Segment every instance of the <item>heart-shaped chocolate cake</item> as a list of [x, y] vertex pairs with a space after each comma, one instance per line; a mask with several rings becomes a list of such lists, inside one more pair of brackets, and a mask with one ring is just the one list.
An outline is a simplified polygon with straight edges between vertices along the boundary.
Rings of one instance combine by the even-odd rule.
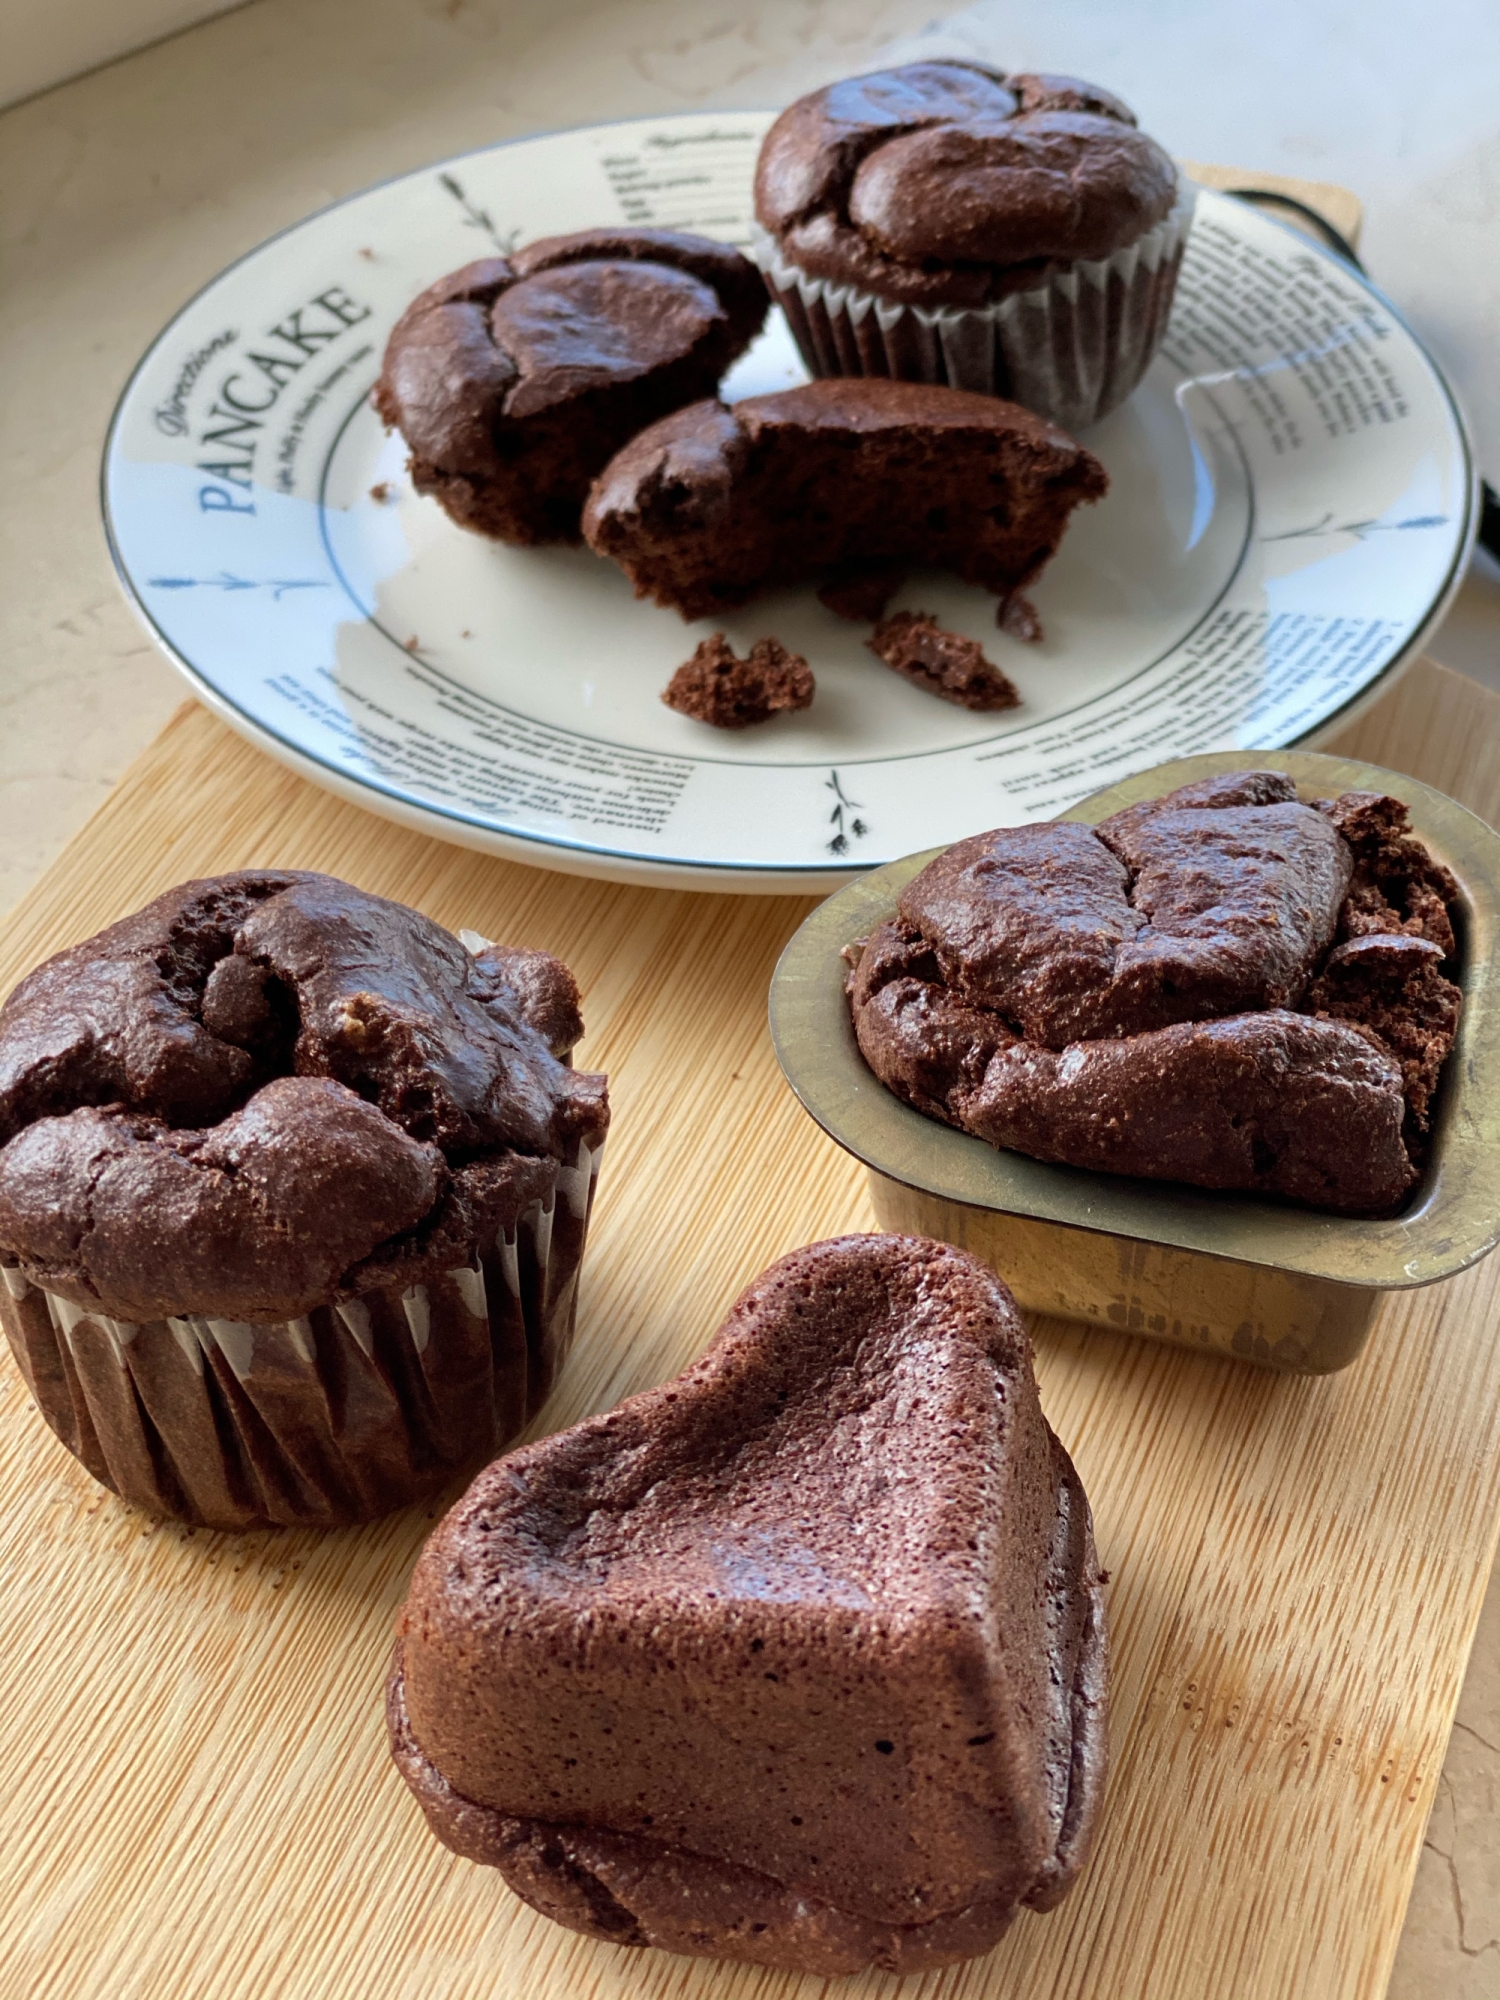
[[936, 1241], [882, 1235], [841, 1239], [793, 1252], [750, 1286], [703, 1357], [678, 1378], [490, 1466], [436, 1530], [417, 1564], [388, 1695], [394, 1756], [440, 1838], [465, 1857], [498, 1867], [518, 1894], [563, 1925], [606, 1940], [831, 1974], [940, 1965], [989, 1949], [1023, 1903], [1044, 1910], [1060, 1900], [1088, 1855], [1105, 1768], [1105, 1626], [1088, 1503], [1071, 1463], [1041, 1414], [1027, 1335], [1004, 1285], [975, 1259]]
[[1074, 1167], [1275, 1196], [1341, 1214], [1391, 1215], [1409, 1197], [1426, 1161], [1434, 1098], [1457, 1031], [1463, 993], [1442, 969], [1457, 970], [1457, 881], [1412, 832], [1404, 802], [1362, 791], [1308, 804], [1285, 773], [1247, 769], [1206, 778], [1119, 811], [1094, 827], [1065, 821], [994, 830], [953, 844], [906, 884], [893, 917], [850, 948], [849, 998], [859, 1048], [874, 1075], [912, 1107], [1003, 1148]]

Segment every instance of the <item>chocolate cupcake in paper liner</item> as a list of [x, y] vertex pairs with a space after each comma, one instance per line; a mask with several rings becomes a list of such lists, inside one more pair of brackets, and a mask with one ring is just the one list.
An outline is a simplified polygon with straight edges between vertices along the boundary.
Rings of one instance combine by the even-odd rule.
[[756, 174], [756, 256], [813, 374], [892, 376], [1008, 397], [1072, 431], [1097, 422], [1135, 389], [1162, 342], [1192, 218], [1194, 190], [1118, 98], [1073, 78], [999, 72], [974, 63], [931, 62], [846, 80], [798, 100], [777, 120], [762, 146]]
[[452, 935], [417, 913], [316, 873], [249, 872], [186, 884], [31, 973], [0, 1011], [0, 1321], [46, 1421], [95, 1477], [131, 1503], [215, 1528], [352, 1524], [403, 1506], [495, 1454], [540, 1408], [572, 1337], [579, 1270], [609, 1109], [604, 1077], [574, 1073], [568, 1057], [582, 1030], [575, 982], [558, 960]]

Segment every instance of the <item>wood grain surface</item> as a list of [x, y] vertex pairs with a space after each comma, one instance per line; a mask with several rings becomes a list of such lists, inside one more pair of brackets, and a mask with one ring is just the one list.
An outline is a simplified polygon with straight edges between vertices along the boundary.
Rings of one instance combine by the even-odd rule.
[[[1021, 2000], [1376, 1996], [1384, 1990], [1500, 1521], [1500, 1257], [1448, 1285], [1391, 1298], [1360, 1363], [1332, 1379], [1297, 1380], [1043, 1320], [1035, 1328], [1043, 1402], [1088, 1485], [1112, 1590], [1114, 1770], [1097, 1858], [1059, 1911], [1022, 1917], [990, 1957], [920, 1979], [839, 1982], [839, 1993]], [[44, 1429], [7, 1354], [0, 1363], [0, 1505], [6, 1644], [0, 1666], [0, 1996], [14, 2000], [768, 2000], [810, 2000], [826, 1983], [584, 1942], [532, 1914], [490, 1873], [453, 1857], [431, 1838], [385, 1753], [380, 1697], [394, 1615], [433, 1509], [348, 1533], [221, 1536], [146, 1519], [99, 1489]], [[770, 968], [806, 901], [649, 892], [543, 873], [435, 843], [322, 794], [187, 705], [0, 933], [0, 990], [39, 959], [183, 878], [243, 865], [314, 865], [488, 935], [558, 951], [580, 976], [590, 1031], [581, 1060], [610, 1072], [616, 1111], [584, 1284], [578, 1345], [539, 1429], [554, 1429], [676, 1371], [701, 1349], [738, 1290], [781, 1251], [870, 1221], [859, 1170], [802, 1116], [775, 1069], [764, 1014]], [[1500, 816], [1500, 700], [1424, 661], [1336, 746], [1424, 777], [1492, 818]]]

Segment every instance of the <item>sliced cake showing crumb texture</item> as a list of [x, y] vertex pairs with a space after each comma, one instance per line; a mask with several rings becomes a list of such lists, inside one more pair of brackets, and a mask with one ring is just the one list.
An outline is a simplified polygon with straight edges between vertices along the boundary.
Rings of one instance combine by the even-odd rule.
[[849, 987], [858, 1045], [876, 1075], [911, 1105], [1001, 1147], [1080, 1167], [1272, 1194], [1341, 1213], [1393, 1214], [1409, 1194], [1425, 1159], [1435, 1089], [1456, 1033], [1462, 994], [1452, 978], [1454, 880], [1409, 831], [1407, 808], [1397, 799], [1359, 793], [1306, 805], [1283, 774], [1251, 770], [1212, 778], [1120, 812], [1093, 828], [1065, 821], [996, 831], [956, 843], [906, 885], [894, 916], [858, 948]]
[[883, 617], [889, 603], [905, 581], [905, 570], [898, 565], [886, 563], [863, 564], [852, 563], [829, 574], [817, 592], [820, 601], [838, 616], [854, 622], [874, 623]]
[[1022, 1905], [1044, 1911], [1059, 1902], [1088, 1858], [1106, 1766], [1106, 1645], [1101, 1576], [1084, 1488], [1040, 1410], [1028, 1338], [1008, 1292], [987, 1266], [949, 1246], [916, 1238], [870, 1235], [794, 1251], [751, 1284], [704, 1355], [679, 1377], [489, 1467], [437, 1529], [417, 1562], [387, 1698], [393, 1753], [436, 1833], [461, 1856], [498, 1868], [515, 1891], [553, 1920], [596, 1938], [833, 1976], [871, 1967], [914, 1972], [989, 1950]]
[[901, 677], [948, 702], [976, 712], [998, 712], [1020, 706], [1021, 696], [1013, 682], [989, 661], [977, 641], [942, 627], [928, 613], [902, 612], [882, 621], [866, 643], [872, 653]]
[[594, 476], [630, 437], [668, 412], [709, 394], [759, 330], [768, 307], [764, 286], [754, 266], [728, 245], [674, 231], [620, 228], [591, 230], [535, 242], [509, 256], [479, 260], [439, 280], [413, 302], [390, 335], [374, 403], [386, 426], [400, 431], [410, 448], [409, 468], [416, 490], [434, 497], [460, 526], [517, 545], [578, 539], [580, 510]]
[[815, 696], [815, 679], [806, 661], [769, 637], [755, 641], [747, 658], [736, 657], [724, 633], [718, 631], [700, 643], [689, 660], [677, 669], [662, 696], [664, 704], [693, 719], [724, 729], [739, 729], [765, 722], [775, 714], [809, 708]]
[[816, 579], [833, 583], [838, 609], [852, 577], [877, 598], [882, 573], [913, 563], [947, 569], [1005, 599], [1034, 580], [1055, 553], [1074, 507], [1103, 496], [1108, 480], [1099, 460], [1060, 430], [1010, 403], [948, 388], [876, 379], [830, 379], [727, 406], [708, 400], [679, 411], [634, 438], [601, 473], [584, 510], [584, 535], [592, 548], [620, 564], [637, 591], [691, 619], [742, 604], [763, 589]]

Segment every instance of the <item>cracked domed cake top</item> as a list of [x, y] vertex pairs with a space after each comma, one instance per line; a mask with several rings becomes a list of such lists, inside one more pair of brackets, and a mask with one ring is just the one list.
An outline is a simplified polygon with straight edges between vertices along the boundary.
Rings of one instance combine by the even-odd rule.
[[809, 274], [910, 304], [978, 305], [1030, 281], [1051, 263], [1107, 258], [1165, 218], [1177, 197], [1178, 175], [1168, 154], [1137, 128], [1131, 111], [1109, 92], [1070, 77], [1006, 73], [975, 63], [931, 61], [847, 79], [800, 98], [775, 122], [761, 148], [755, 182], [756, 216], [791, 263]]
[[389, 337], [374, 402], [385, 424], [401, 431], [412, 451], [409, 468], [418, 490], [431, 493], [465, 526], [517, 544], [577, 537], [579, 511], [593, 476], [636, 431], [675, 408], [712, 393], [722, 375], [759, 331], [769, 304], [756, 266], [730, 246], [684, 232], [618, 227], [540, 239], [506, 256], [478, 260], [435, 281], [408, 307]]
[[188, 883], [34, 970], [0, 1009], [0, 1257], [50, 1289], [128, 1321], [193, 1310], [246, 1320], [286, 1319], [362, 1284], [462, 1262], [519, 1177], [545, 1181], [583, 1145], [599, 1144], [609, 1118], [603, 1077], [575, 1074], [564, 1060], [582, 1031], [576, 986], [566, 968], [546, 954], [491, 947], [477, 955], [421, 914], [317, 873], [265, 870]]
[[913, 1106], [1004, 1147], [1072, 1165], [1270, 1193], [1355, 1214], [1392, 1212], [1422, 1166], [1437, 1078], [1456, 1033], [1460, 993], [1443, 969], [1457, 949], [1449, 910], [1458, 886], [1408, 829], [1406, 806], [1386, 795], [1355, 793], [1306, 805], [1284, 774], [1253, 770], [1214, 777], [1124, 810], [1094, 827], [1065, 821], [1001, 830], [956, 843], [902, 890], [895, 917], [859, 946], [849, 988], [860, 1049], [878, 1076]]

